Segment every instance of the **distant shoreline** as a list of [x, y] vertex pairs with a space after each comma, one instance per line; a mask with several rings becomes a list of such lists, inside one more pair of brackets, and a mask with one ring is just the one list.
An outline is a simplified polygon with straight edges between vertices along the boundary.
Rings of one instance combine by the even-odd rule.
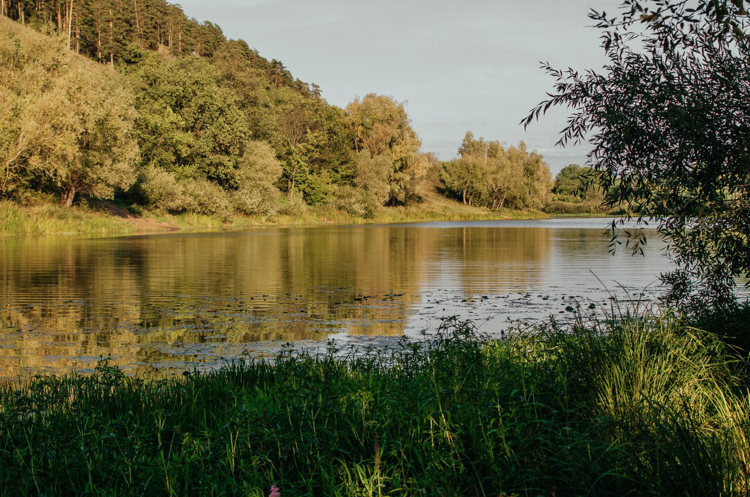
[[426, 221], [492, 220], [515, 219], [544, 219], [550, 216], [542, 212], [532, 210], [518, 211], [510, 210], [494, 211], [468, 206], [452, 201], [427, 202], [410, 206], [384, 207], [372, 218], [366, 219], [327, 206], [311, 207], [296, 215], [258, 216], [246, 216], [236, 215], [225, 221], [218, 217], [190, 213], [174, 214], [146, 211], [137, 212], [110, 202], [93, 202], [68, 208], [52, 203], [24, 206], [8, 201], [0, 202], [0, 237], [18, 237], [48, 235], [103, 235], [157, 233], [164, 233], [187, 229], [226, 229], [262, 226], [307, 226], [402, 223]]

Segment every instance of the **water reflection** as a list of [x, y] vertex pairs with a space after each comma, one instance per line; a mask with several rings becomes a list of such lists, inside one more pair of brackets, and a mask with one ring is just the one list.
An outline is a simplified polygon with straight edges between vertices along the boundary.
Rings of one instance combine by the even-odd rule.
[[331, 335], [343, 340], [358, 335], [398, 336], [432, 326], [444, 315], [458, 315], [486, 322], [484, 331], [498, 331], [508, 317], [542, 317], [559, 312], [566, 299], [606, 299], [606, 294], [589, 270], [636, 290], [654, 281], [669, 266], [653, 240], [646, 259], [632, 259], [622, 252], [613, 258], [606, 251], [607, 239], [601, 235], [606, 220], [580, 221], [443, 223], [410, 225], [303, 228], [271, 228], [229, 233], [179, 234], [101, 239], [52, 238], [0, 240], [0, 376], [12, 376], [31, 371], [61, 371], [90, 368], [100, 356], [111, 356], [116, 364], [140, 372], [185, 367], [187, 363], [214, 364], [248, 350], [263, 351], [270, 341], [322, 340]]

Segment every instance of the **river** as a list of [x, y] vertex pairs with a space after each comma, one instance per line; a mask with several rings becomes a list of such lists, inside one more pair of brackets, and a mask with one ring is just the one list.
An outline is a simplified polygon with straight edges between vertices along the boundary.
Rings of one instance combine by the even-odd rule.
[[10, 378], [40, 372], [88, 371], [104, 356], [130, 373], [149, 375], [216, 366], [239, 356], [271, 354], [287, 341], [305, 347], [318, 347], [328, 339], [360, 345], [379, 344], [387, 337], [412, 336], [434, 330], [444, 316], [472, 319], [482, 332], [498, 336], [512, 320], [567, 319], [571, 308], [589, 312], [612, 312], [612, 296], [624, 302], [654, 297], [658, 292], [658, 275], [672, 267], [655, 232], [649, 232], [644, 256], [633, 256], [622, 246], [613, 254], [608, 253], [607, 218], [567, 218], [532, 221], [441, 222], [394, 225], [299, 227], [267, 227], [240, 231], [149, 235], [100, 238], [53, 237], [0, 239], [0, 377]]

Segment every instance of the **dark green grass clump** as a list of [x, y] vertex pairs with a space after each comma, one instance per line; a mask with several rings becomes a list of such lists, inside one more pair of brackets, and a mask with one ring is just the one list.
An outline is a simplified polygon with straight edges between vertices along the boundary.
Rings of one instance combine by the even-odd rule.
[[716, 333], [723, 341], [730, 344], [734, 347], [745, 357], [750, 357], [750, 301], [741, 302], [735, 302], [719, 309], [715, 308], [703, 309], [697, 315], [693, 316], [691, 320], [696, 327]]
[[279, 487], [281, 496], [462, 495], [617, 495], [745, 495], [748, 491], [748, 399], [739, 362], [716, 336], [683, 327], [678, 320], [630, 318], [619, 323], [562, 329], [553, 323], [498, 342], [479, 337], [469, 324], [449, 321], [430, 345], [404, 342], [399, 350], [346, 356], [333, 352], [321, 357], [284, 352], [271, 364], [261, 362], [235, 363], [215, 372], [162, 381], [135, 380], [104, 364], [91, 376], [41, 377], [0, 390], [0, 495], [223, 495], [266, 496], [272, 483]]

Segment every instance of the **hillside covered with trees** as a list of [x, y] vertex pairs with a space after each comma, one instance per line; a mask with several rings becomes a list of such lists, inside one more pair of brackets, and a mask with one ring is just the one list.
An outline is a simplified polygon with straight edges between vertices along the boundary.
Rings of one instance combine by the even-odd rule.
[[506, 148], [467, 133], [456, 160], [441, 164], [432, 154], [421, 151], [421, 140], [412, 126], [403, 104], [388, 96], [370, 94], [354, 100], [344, 109], [326, 103], [316, 85], [296, 80], [280, 61], [265, 59], [242, 40], [228, 40], [217, 25], [188, 18], [179, 7], [160, 0], [117, 2], [106, 0], [63, 0], [28, 2], [19, 0], [2, 0], [0, 7], [0, 151], [0, 199], [24, 203], [41, 199], [69, 205], [84, 197], [121, 200], [127, 204], [173, 213], [194, 212], [226, 219], [234, 214], [265, 215], [325, 204], [360, 217], [373, 217], [380, 207], [418, 203], [437, 180], [446, 196], [489, 209], [540, 209], [550, 196], [550, 173], [541, 156], [522, 145]]

